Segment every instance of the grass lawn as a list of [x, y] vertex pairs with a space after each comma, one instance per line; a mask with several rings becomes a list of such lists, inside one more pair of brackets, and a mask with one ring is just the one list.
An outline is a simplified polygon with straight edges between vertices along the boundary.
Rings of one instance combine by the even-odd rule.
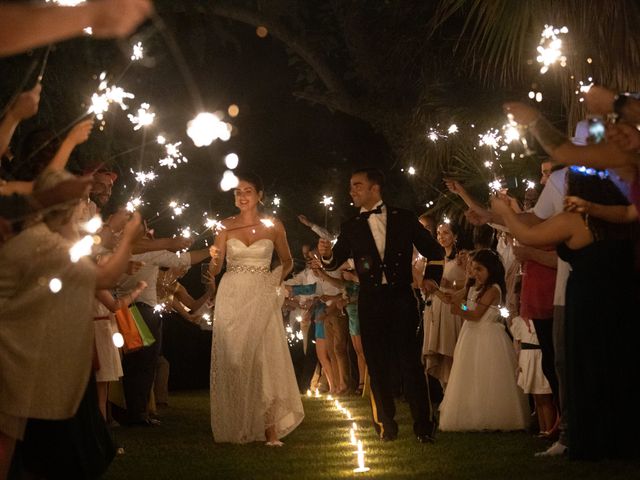
[[407, 404], [399, 404], [398, 415], [400, 432], [398, 441], [387, 443], [378, 441], [369, 425], [369, 411], [367, 402], [360, 398], [350, 397], [341, 401], [353, 414], [360, 427], [368, 427], [358, 435], [365, 443], [366, 463], [371, 469], [367, 474], [355, 474], [356, 458], [348, 436], [350, 423], [326, 399], [304, 398], [306, 417], [302, 425], [284, 440], [286, 444], [283, 448], [267, 448], [259, 442], [247, 445], [213, 444], [209, 422], [209, 396], [207, 391], [172, 393], [170, 407], [162, 412], [162, 426], [155, 428], [116, 428], [116, 438], [125, 446], [126, 454], [116, 457], [105, 479], [154, 479], [331, 479], [354, 478], [399, 479], [525, 479], [640, 479], [640, 463], [620, 462], [573, 462], [563, 458], [534, 458], [533, 453], [547, 447], [547, 442], [525, 433], [439, 433], [436, 444], [424, 445], [418, 443], [412, 433]]

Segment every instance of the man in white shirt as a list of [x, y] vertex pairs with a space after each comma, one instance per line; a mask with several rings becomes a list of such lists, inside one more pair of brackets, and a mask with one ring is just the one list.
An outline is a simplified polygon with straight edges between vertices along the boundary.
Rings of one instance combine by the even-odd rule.
[[395, 413], [394, 393], [400, 380], [414, 420], [414, 432], [421, 443], [433, 441], [436, 426], [425, 377], [420, 361], [420, 350], [416, 332], [419, 323], [418, 304], [411, 286], [413, 280], [412, 271], [413, 246], [429, 260], [424, 277], [439, 283], [441, 277], [444, 253], [438, 243], [420, 223], [413, 212], [384, 205], [381, 194], [384, 183], [384, 175], [378, 169], [368, 168], [355, 171], [350, 180], [350, 194], [356, 207], [360, 207], [360, 213], [343, 224], [336, 244], [332, 247], [329, 241], [320, 239], [318, 248], [329, 271], [337, 269], [349, 258], [353, 258], [360, 282], [358, 306], [362, 342], [371, 381], [374, 427], [383, 441], [394, 441], [398, 434], [398, 426], [394, 419]]
[[145, 281], [148, 286], [137, 299], [135, 304], [156, 341], [152, 344], [139, 350], [125, 354], [122, 361], [123, 371], [123, 386], [127, 408], [127, 424], [132, 425], [150, 425], [158, 423], [149, 418], [146, 409], [154, 379], [157, 360], [161, 350], [162, 334], [162, 318], [154, 310], [157, 304], [157, 275], [160, 267], [187, 267], [200, 262], [209, 257], [209, 249], [203, 249], [179, 254], [164, 250], [132, 255], [131, 261], [143, 263], [142, 267], [134, 274], [125, 276], [119, 284], [116, 291], [118, 297], [122, 296], [133, 290], [139, 281]]

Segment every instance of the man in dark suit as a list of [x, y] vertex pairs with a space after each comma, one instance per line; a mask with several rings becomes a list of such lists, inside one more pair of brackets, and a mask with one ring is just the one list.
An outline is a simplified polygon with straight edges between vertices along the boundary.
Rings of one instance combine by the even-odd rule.
[[422, 443], [433, 441], [436, 424], [421, 360], [416, 330], [419, 323], [418, 302], [412, 289], [412, 257], [414, 245], [421, 254], [430, 260], [424, 277], [439, 282], [442, 274], [443, 250], [433, 237], [420, 224], [416, 216], [410, 211], [384, 205], [381, 194], [385, 178], [380, 170], [367, 168], [355, 171], [350, 180], [350, 194], [356, 207], [360, 207], [360, 213], [343, 224], [336, 244], [332, 247], [329, 241], [321, 239], [317, 247], [327, 270], [336, 269], [349, 258], [353, 258], [360, 281], [360, 291], [358, 307], [363, 347], [371, 382], [374, 425], [384, 442], [397, 439], [398, 427], [395, 421], [394, 386], [402, 382], [404, 395], [409, 404], [414, 423], [414, 432]]

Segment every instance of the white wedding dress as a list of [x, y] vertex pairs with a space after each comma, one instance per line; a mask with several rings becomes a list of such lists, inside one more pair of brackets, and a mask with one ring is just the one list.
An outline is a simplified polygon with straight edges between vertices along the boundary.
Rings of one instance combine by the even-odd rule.
[[[480, 320], [464, 322], [454, 350], [452, 367], [448, 383], [440, 409], [439, 427], [443, 431], [521, 430], [527, 428], [529, 421], [529, 409], [526, 397], [516, 383], [517, 360], [513, 346], [500, 319], [499, 309], [493, 306], [488, 308]], [[471, 288], [468, 295], [467, 304], [470, 309], [476, 309], [479, 290]]]
[[247, 246], [241, 240], [233, 238], [227, 241], [227, 269], [219, 285], [216, 298], [213, 329], [211, 368], [211, 422], [214, 440], [218, 442], [244, 443], [256, 441], [265, 441], [265, 428], [275, 425], [278, 438], [282, 438], [296, 428], [302, 421], [304, 413], [285, 334], [281, 309], [283, 297], [278, 291], [281, 269], [269, 270], [274, 246], [270, 239], [261, 239]]

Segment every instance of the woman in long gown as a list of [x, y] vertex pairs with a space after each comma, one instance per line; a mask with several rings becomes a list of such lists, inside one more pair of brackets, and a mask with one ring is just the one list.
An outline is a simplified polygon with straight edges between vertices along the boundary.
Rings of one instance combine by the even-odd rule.
[[[264, 440], [270, 446], [282, 446], [280, 439], [295, 429], [302, 421], [304, 414], [284, 329], [281, 308], [284, 297], [283, 280], [292, 268], [292, 260], [284, 227], [280, 221], [261, 218], [257, 208], [264, 192], [259, 177], [248, 174], [239, 177], [239, 183], [235, 191], [235, 204], [240, 213], [223, 221], [212, 250], [211, 274], [219, 274], [226, 255], [226, 271], [218, 287], [213, 327], [211, 370], [211, 422], [214, 440], [218, 442], [244, 443]], [[280, 267], [270, 270], [274, 250], [279, 258]]]
[[517, 385], [515, 375], [517, 362], [513, 346], [499, 318], [498, 305], [502, 302], [504, 287], [504, 268], [497, 253], [487, 248], [476, 252], [471, 260], [471, 276], [466, 304], [460, 308], [456, 302], [451, 305], [452, 312], [461, 316], [465, 320], [454, 351], [454, 358], [448, 386], [440, 407], [440, 430], [447, 431], [520, 430], [528, 427], [529, 411], [525, 396]]

